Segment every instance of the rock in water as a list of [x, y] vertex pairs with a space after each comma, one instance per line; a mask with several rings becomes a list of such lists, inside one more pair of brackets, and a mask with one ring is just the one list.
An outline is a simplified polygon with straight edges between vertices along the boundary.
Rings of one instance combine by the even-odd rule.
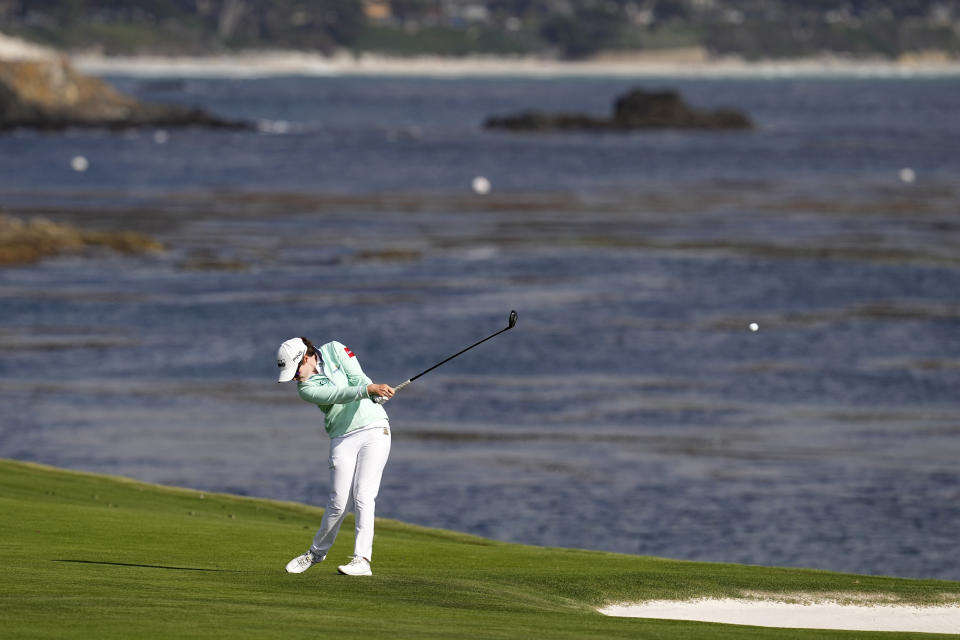
[[687, 105], [677, 91], [662, 91], [650, 92], [640, 89], [636, 89], [618, 97], [615, 102], [612, 123], [615, 128], [624, 129], [664, 128], [705, 129], [740, 129], [752, 127], [749, 119], [743, 114], [737, 111], [723, 109], [711, 111], [693, 109]]
[[250, 123], [219, 118], [201, 109], [148, 103], [144, 103], [118, 92], [102, 80], [81, 74], [74, 70], [65, 57], [58, 56], [44, 59], [0, 60], [0, 131], [23, 127], [44, 130], [60, 130], [71, 127], [88, 127], [122, 129], [145, 126], [199, 126], [223, 128], [253, 128]]
[[540, 131], [544, 132], [568, 130], [600, 130], [609, 128], [609, 121], [581, 114], [548, 114], [540, 111], [532, 110], [509, 116], [488, 118], [484, 124], [485, 128], [498, 128], [522, 131]]
[[583, 114], [548, 114], [538, 111], [528, 111], [510, 116], [490, 117], [484, 123], [485, 128], [497, 128], [510, 130], [543, 132], [576, 130], [585, 131], [620, 131], [673, 128], [678, 129], [728, 130], [752, 128], [752, 124], [748, 117], [739, 111], [724, 109], [710, 111], [694, 109], [688, 106], [679, 93], [672, 91], [646, 91], [642, 89], [636, 89], [618, 97], [614, 102], [612, 115], [609, 119], [597, 118]]

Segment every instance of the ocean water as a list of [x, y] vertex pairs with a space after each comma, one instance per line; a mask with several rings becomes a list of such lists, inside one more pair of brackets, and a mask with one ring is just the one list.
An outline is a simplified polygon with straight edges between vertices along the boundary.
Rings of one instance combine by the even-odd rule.
[[[0, 269], [0, 455], [168, 484], [324, 504], [328, 485], [323, 415], [274, 379], [276, 346], [294, 334], [348, 343], [373, 379], [395, 384], [500, 328], [516, 308], [517, 327], [420, 379], [387, 405], [395, 440], [378, 503], [378, 515], [516, 542], [693, 559], [960, 580], [956, 542], [960, 524], [960, 159], [960, 82], [955, 78], [450, 79], [374, 78], [147, 79], [113, 76], [115, 86], [145, 99], [191, 104], [259, 123], [257, 131], [15, 132], [0, 137], [0, 211], [97, 228], [135, 229], [166, 244], [163, 254], [130, 257], [101, 250]], [[741, 107], [757, 123], [753, 131], [535, 135], [484, 131], [484, 117], [532, 108], [605, 114], [616, 95], [634, 86], [678, 88], [694, 107]], [[471, 179], [483, 175], [493, 186], [486, 196], [471, 192]], [[89, 170], [74, 172], [69, 161], [82, 154]]]

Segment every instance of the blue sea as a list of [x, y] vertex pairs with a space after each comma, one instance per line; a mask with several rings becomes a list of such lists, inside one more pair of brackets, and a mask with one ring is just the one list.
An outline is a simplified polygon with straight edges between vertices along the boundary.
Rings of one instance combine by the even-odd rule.
[[[127, 229], [149, 234], [168, 250], [136, 257], [98, 249], [0, 270], [0, 456], [207, 490], [324, 504], [329, 486], [322, 413], [275, 380], [277, 345], [292, 335], [345, 342], [375, 381], [396, 384], [502, 327], [516, 308], [518, 326], [421, 378], [387, 405], [395, 440], [376, 509], [379, 516], [515, 542], [678, 558], [960, 580], [960, 87], [958, 78], [399, 78], [395, 77], [147, 78], [115, 76], [110, 83], [145, 100], [201, 106], [219, 115], [256, 122], [254, 130], [18, 131], [0, 135], [0, 213], [101, 229]], [[676, 89], [696, 108], [741, 108], [757, 125], [751, 131], [525, 134], [483, 130], [484, 118], [532, 109], [606, 115], [616, 96], [634, 87]], [[485, 195], [470, 188], [479, 175], [492, 185]], [[279, 563], [303, 549], [274, 549]], [[70, 164], [79, 155], [88, 161], [84, 172]]]

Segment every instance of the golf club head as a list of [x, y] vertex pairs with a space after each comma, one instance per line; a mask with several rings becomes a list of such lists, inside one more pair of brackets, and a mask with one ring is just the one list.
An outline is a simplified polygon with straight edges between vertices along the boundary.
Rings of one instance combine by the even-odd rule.
[[509, 319], [508, 328], [512, 328], [516, 325], [518, 317], [517, 313], [514, 309], [510, 312]]

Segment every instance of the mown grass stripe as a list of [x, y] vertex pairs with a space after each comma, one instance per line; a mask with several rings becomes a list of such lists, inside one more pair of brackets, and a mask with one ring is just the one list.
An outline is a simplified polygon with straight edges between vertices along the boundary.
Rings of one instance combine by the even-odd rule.
[[880, 595], [913, 604], [936, 604], [946, 594], [960, 599], [960, 583], [843, 574], [820, 571], [692, 562], [610, 553], [516, 545], [384, 519], [378, 519], [372, 578], [339, 577], [335, 567], [352, 552], [352, 521], [346, 523], [327, 561], [297, 577], [284, 573], [285, 562], [307, 547], [323, 510], [304, 505], [157, 486], [127, 480], [0, 459], [0, 617], [4, 638], [127, 638], [134, 637], [235, 638], [305, 637], [372, 638], [668, 638], [891, 638], [898, 634], [765, 629], [703, 623], [610, 618], [593, 610], [604, 603], [700, 597], [736, 597], [744, 593], [850, 593], [862, 598]]

